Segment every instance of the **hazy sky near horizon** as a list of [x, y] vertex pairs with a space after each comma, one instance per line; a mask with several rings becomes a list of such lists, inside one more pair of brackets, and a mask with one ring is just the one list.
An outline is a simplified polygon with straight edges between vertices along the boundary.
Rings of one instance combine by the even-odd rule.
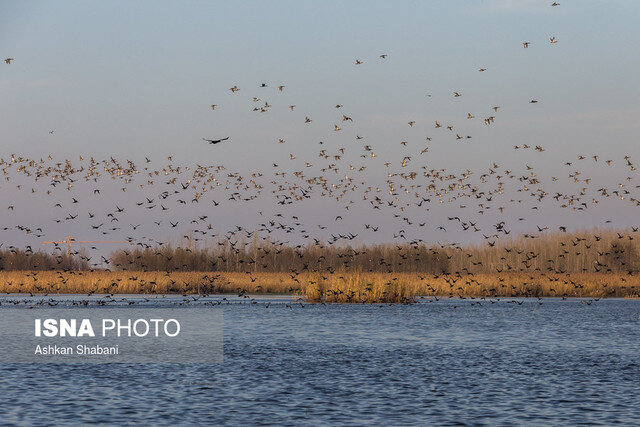
[[[419, 2], [347, 1], [210, 2], [128, 1], [3, 1], [0, 5], [0, 56], [14, 58], [12, 65], [0, 64], [0, 158], [12, 153], [38, 158], [52, 153], [57, 158], [87, 156], [161, 160], [172, 154], [177, 162], [223, 163], [231, 170], [269, 170], [273, 161], [286, 166], [291, 153], [301, 161], [317, 158], [318, 149], [348, 148], [345, 157], [357, 158], [362, 152], [357, 134], [383, 158], [402, 158], [400, 141], [406, 141], [415, 154], [431, 136], [429, 156], [420, 160], [434, 168], [485, 169], [495, 161], [507, 167], [534, 165], [539, 175], [554, 175], [579, 154], [615, 159], [621, 163], [623, 155], [640, 156], [638, 141], [640, 134], [640, 57], [635, 54], [640, 43], [640, 0], [559, 0], [560, 6], [551, 8], [552, 0], [444, 0]], [[456, 131], [474, 138], [461, 142], [434, 128], [434, 120], [455, 125]], [[252, 112], [254, 96], [273, 105], [266, 114]], [[612, 185], [615, 179], [606, 169], [595, 168], [590, 175]], [[513, 150], [513, 145], [543, 145], [545, 152]], [[213, 147], [204, 143], [201, 138], [228, 137], [230, 141]], [[386, 173], [382, 160], [369, 166], [368, 174]], [[495, 124], [484, 127], [482, 118], [496, 115]], [[353, 117], [354, 123], [342, 124], [342, 113]], [[344, 127], [342, 132], [333, 132], [335, 123]], [[241, 90], [235, 94], [228, 89], [236, 84]], [[305, 126], [306, 115], [314, 120]], [[469, 112], [477, 119], [465, 120]]]

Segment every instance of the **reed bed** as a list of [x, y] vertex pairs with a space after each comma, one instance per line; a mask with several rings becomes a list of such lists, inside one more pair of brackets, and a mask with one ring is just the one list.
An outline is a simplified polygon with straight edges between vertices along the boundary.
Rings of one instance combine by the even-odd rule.
[[581, 273], [569, 274], [517, 273], [465, 275], [433, 275], [410, 273], [360, 273], [356, 272], [316, 273], [274, 273], [164, 272], [160, 271], [144, 272], [78, 271], [11, 271], [0, 273], [0, 293], [96, 294], [287, 294], [299, 296], [309, 302], [354, 303], [411, 303], [421, 296], [431, 296], [455, 298], [555, 297], [605, 298], [609, 297], [640, 298], [640, 276], [626, 273]]
[[299, 289], [299, 285], [289, 275], [281, 273], [262, 274], [251, 276], [245, 273], [191, 272], [175, 272], [169, 273], [161, 271], [142, 272], [104, 271], [10, 271], [0, 273], [0, 293], [12, 293], [107, 294], [188, 294], [246, 293], [293, 293]]

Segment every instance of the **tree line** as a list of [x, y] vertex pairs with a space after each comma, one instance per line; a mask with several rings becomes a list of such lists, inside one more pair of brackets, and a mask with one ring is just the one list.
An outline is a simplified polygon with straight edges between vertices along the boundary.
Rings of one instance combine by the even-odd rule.
[[206, 247], [194, 247], [190, 242], [177, 246], [168, 245], [115, 251], [110, 258], [112, 268], [119, 270], [137, 270], [253, 272], [351, 271], [360, 272], [420, 272], [429, 274], [527, 272], [584, 273], [613, 272], [636, 272], [640, 270], [639, 242], [635, 238], [635, 231], [605, 231], [596, 229], [573, 233], [546, 233], [538, 235], [525, 235], [496, 241], [489, 239], [483, 244], [462, 246], [455, 244], [442, 244], [428, 245], [423, 243], [381, 244], [353, 246], [347, 245], [328, 245], [316, 242], [305, 245], [291, 246], [267, 240], [260, 242], [256, 236], [250, 241], [242, 239], [220, 241]]
[[[181, 244], [116, 250], [103, 260], [101, 268], [122, 271], [190, 271], [261, 272], [343, 271], [364, 272], [412, 272], [432, 274], [468, 274], [514, 272], [594, 273], [603, 272], [636, 272], [640, 270], [640, 252], [635, 230], [607, 231], [597, 229], [573, 233], [545, 233], [537, 235], [524, 235], [507, 239], [487, 239], [485, 243], [472, 245], [408, 243], [397, 244], [346, 245], [315, 243], [293, 246], [268, 240], [261, 240], [255, 233], [252, 240], [241, 238], [214, 242], [204, 247], [194, 245], [191, 240]], [[88, 270], [97, 265], [89, 263], [90, 258], [80, 253], [66, 254], [10, 248], [0, 251], [0, 270]]]
[[0, 250], [0, 271], [12, 271], [19, 270], [28, 271], [63, 270], [67, 271], [72, 270], [89, 270], [91, 266], [86, 258], [79, 253], [67, 255], [66, 253], [50, 253], [42, 251], [34, 251], [28, 248], [22, 249], [11, 248], [9, 249]]

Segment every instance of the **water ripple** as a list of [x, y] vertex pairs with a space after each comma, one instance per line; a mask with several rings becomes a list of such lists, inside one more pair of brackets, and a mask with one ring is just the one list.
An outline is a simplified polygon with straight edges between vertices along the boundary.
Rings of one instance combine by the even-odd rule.
[[640, 424], [638, 381], [640, 370], [640, 301], [603, 300], [588, 307], [576, 301], [544, 301], [534, 312], [532, 300], [520, 305], [501, 302], [476, 306], [467, 301], [446, 301], [408, 306], [318, 305], [290, 308], [283, 302], [271, 302], [269, 309], [260, 304], [235, 304], [225, 307], [225, 363], [214, 365], [32, 365], [0, 364], [1, 421], [42, 425], [55, 423], [151, 424], [155, 425], [204, 424], [360, 425], [365, 424], [409, 425], [440, 424]]

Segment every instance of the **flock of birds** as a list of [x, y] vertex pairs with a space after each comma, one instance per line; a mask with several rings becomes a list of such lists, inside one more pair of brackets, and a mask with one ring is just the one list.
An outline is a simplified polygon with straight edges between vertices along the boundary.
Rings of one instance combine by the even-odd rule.
[[[197, 245], [230, 241], [234, 251], [245, 251], [252, 239], [282, 247], [325, 246], [376, 241], [376, 233], [384, 234], [383, 240], [393, 236], [393, 241], [415, 245], [437, 243], [443, 247], [462, 248], [460, 243], [447, 243], [451, 232], [472, 234], [471, 240], [494, 246], [498, 240], [512, 237], [510, 224], [527, 222], [529, 213], [538, 217], [543, 210], [560, 208], [575, 213], [597, 207], [602, 201], [611, 200], [634, 207], [640, 206], [638, 175], [631, 154], [620, 158], [608, 158], [602, 154], [580, 155], [566, 161], [556, 176], [542, 178], [531, 164], [506, 166], [497, 161], [480, 170], [452, 170], [427, 166], [428, 151], [438, 139], [469, 140], [474, 136], [458, 130], [458, 124], [434, 120], [430, 134], [419, 136], [421, 142], [398, 141], [399, 159], [383, 159], [366, 137], [356, 133], [355, 140], [340, 147], [331, 147], [320, 141], [314, 158], [304, 158], [294, 152], [259, 171], [231, 171], [222, 164], [177, 164], [171, 156], [158, 162], [146, 157], [142, 162], [115, 158], [99, 159], [89, 156], [58, 160], [53, 155], [31, 158], [14, 154], [0, 160], [1, 198], [4, 208], [0, 231], [8, 234], [0, 248], [12, 252], [21, 248], [5, 243], [10, 239], [28, 241], [27, 252], [35, 252], [34, 242], [53, 237], [53, 233], [119, 238], [141, 248], [157, 248], [168, 244], [171, 238], [184, 238]], [[275, 104], [265, 98], [270, 84], [262, 82], [256, 85], [260, 93], [251, 97], [250, 110], [259, 114], [268, 113]], [[332, 124], [333, 133], [357, 127], [357, 121], [341, 101], [334, 105], [339, 122]], [[217, 212], [225, 210], [227, 218], [253, 209], [259, 219], [255, 225], [230, 224], [224, 229]], [[477, 120], [483, 126], [495, 126], [502, 106], [489, 104], [486, 114], [467, 113], [463, 120]], [[539, 224], [523, 235], [527, 239], [535, 239], [553, 230], [563, 233], [575, 227], [569, 222], [553, 228]], [[621, 176], [617, 185], [596, 184], [597, 179], [590, 176], [596, 167], [612, 169], [595, 175]], [[74, 248], [72, 254], [85, 257], [95, 269], [109, 268], [109, 259], [103, 255], [97, 260]], [[34, 207], [47, 218], [35, 224], [24, 222]], [[542, 145], [517, 144], [513, 150], [547, 151]], [[203, 138], [207, 144], [214, 145], [231, 140], [231, 136]], [[311, 114], [305, 114], [299, 125], [308, 126], [314, 121]], [[302, 220], [303, 215], [324, 219], [313, 224]], [[227, 90], [237, 97], [243, 88], [233, 85]], [[213, 115], [225, 106], [219, 103], [209, 105]], [[405, 125], [418, 132], [416, 120], [408, 119]], [[460, 90], [452, 90], [451, 98], [465, 98]], [[311, 206], [311, 212], [295, 211], [306, 204]], [[286, 85], [277, 84], [277, 93], [285, 93]], [[356, 58], [354, 65], [361, 68], [366, 61]], [[388, 61], [390, 56], [383, 52], [377, 60]], [[65, 244], [57, 244], [56, 252], [62, 254]], [[297, 105], [291, 104], [282, 107], [294, 112]], [[551, 35], [549, 44], [556, 45], [559, 39]], [[533, 44], [527, 41], [521, 45], [528, 50]], [[7, 57], [4, 62], [9, 66], [15, 59]], [[277, 143], [285, 144], [285, 137], [277, 137]], [[538, 99], [530, 99], [527, 103], [538, 104]], [[519, 214], [509, 218], [510, 210]], [[436, 222], [440, 214], [445, 222]]]

